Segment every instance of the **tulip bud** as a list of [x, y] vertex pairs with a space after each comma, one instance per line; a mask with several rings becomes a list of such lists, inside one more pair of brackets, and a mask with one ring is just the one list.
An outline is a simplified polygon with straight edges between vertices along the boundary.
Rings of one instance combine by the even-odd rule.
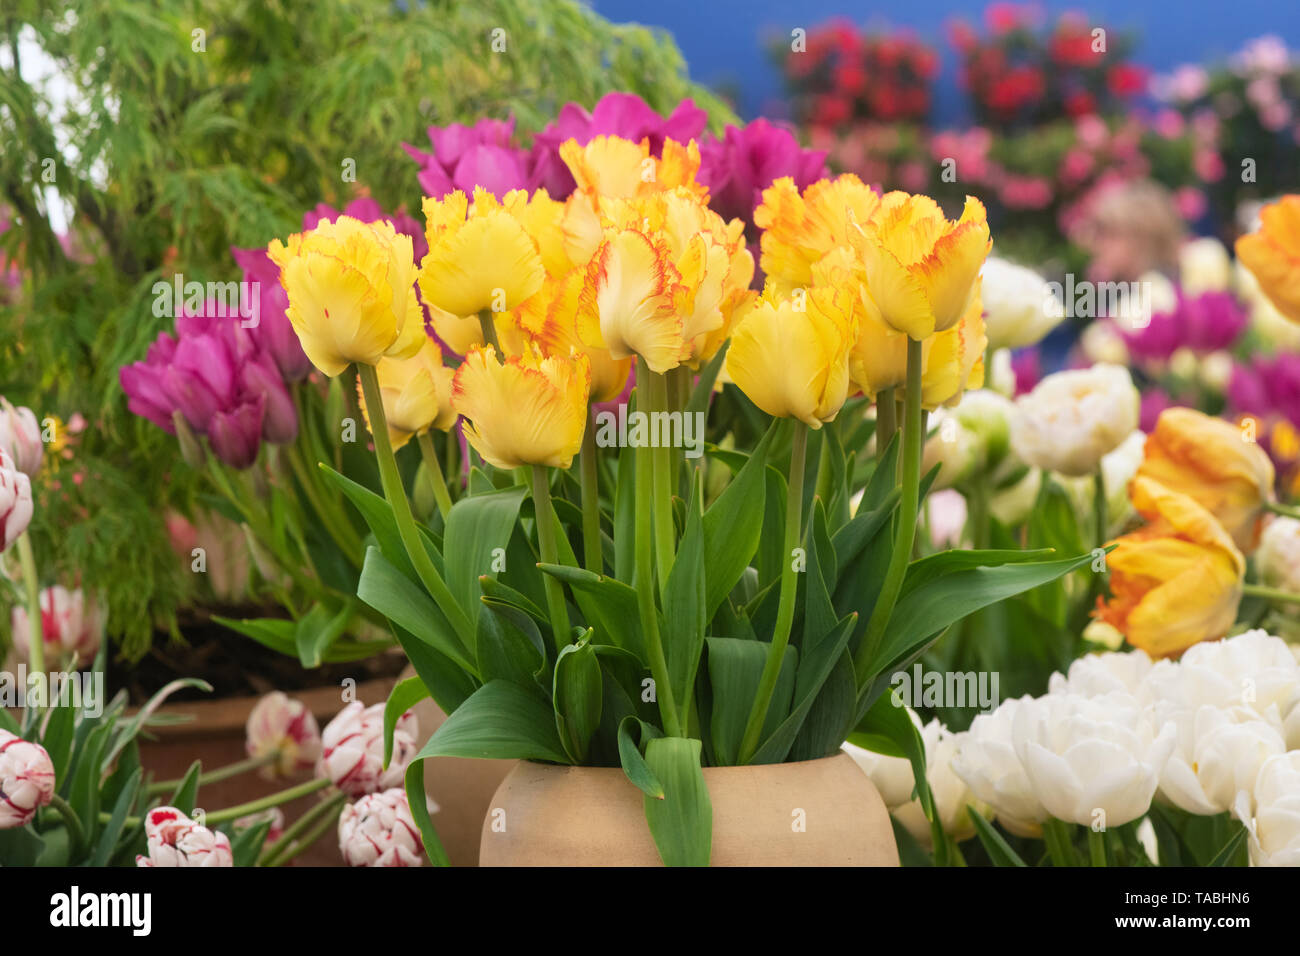
[[1139, 395], [1126, 368], [1115, 365], [1098, 364], [1088, 369], [1070, 370], [1047, 376], [1028, 394], [1018, 399], [1012, 423], [1012, 444], [1017, 454], [1029, 464], [1074, 476], [1088, 475], [1096, 469], [1103, 456], [1114, 449], [1138, 427]]
[[321, 755], [321, 735], [315, 718], [303, 702], [290, 698], [282, 692], [275, 691], [262, 697], [250, 712], [246, 726], [246, 749], [249, 756], [254, 758], [276, 753], [276, 761], [264, 769], [266, 776], [287, 775], [314, 767]]
[[55, 772], [49, 755], [41, 745], [26, 741], [7, 731], [0, 729], [0, 830], [11, 829], [23, 826], [30, 822], [38, 809], [50, 803], [55, 790]]
[[384, 744], [384, 703], [367, 708], [356, 700], [346, 706], [326, 727], [322, 734], [322, 753], [317, 771], [318, 775], [327, 776], [344, 793], [356, 797], [402, 785], [406, 767], [418, 749], [415, 742], [418, 726], [415, 714], [408, 712], [398, 719], [393, 736], [392, 760], [386, 770], [383, 766]]
[[35, 477], [41, 466], [44, 448], [38, 423], [31, 409], [24, 407], [16, 407], [0, 395], [0, 449], [9, 453], [17, 469], [30, 477]]
[[1300, 593], [1300, 520], [1279, 516], [1273, 518], [1264, 529], [1255, 558], [1261, 581], [1268, 586]]
[[[42, 590], [39, 595], [44, 641], [44, 657], [47, 667], [64, 666], [75, 660], [78, 666], [85, 667], [94, 659], [103, 641], [107, 613], [92, 597], [88, 597], [79, 589], [69, 590], [59, 584]], [[23, 660], [29, 660], [30, 627], [26, 608], [19, 603], [10, 611], [15, 653]]]
[[149, 855], [137, 855], [136, 862], [138, 867], [233, 867], [233, 857], [229, 839], [225, 834], [197, 824], [175, 807], [159, 807], [148, 812], [145, 821], [145, 833]]
[[339, 845], [345, 864], [355, 867], [398, 867], [421, 866], [423, 862], [423, 843], [412, 817], [406, 793], [400, 786], [364, 796], [343, 809], [338, 822]]
[[29, 476], [15, 467], [13, 460], [6, 451], [0, 448], [0, 553], [4, 552], [27, 528], [33, 513], [33, 506]]

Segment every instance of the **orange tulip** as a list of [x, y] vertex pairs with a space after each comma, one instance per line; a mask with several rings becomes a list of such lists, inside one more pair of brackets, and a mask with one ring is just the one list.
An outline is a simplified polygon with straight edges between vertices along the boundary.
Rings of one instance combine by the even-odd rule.
[[1139, 474], [1130, 488], [1135, 508], [1150, 522], [1143, 528], [1117, 539], [1108, 559], [1112, 597], [1109, 602], [1100, 602], [1096, 617], [1120, 630], [1129, 642], [1155, 658], [1176, 656], [1198, 642], [1225, 636], [1235, 622], [1243, 590], [1245, 559], [1213, 515], [1190, 497]]
[[1158, 482], [1170, 490], [1186, 494], [1212, 513], [1243, 551], [1253, 550], [1257, 542], [1265, 504], [1273, 498], [1274, 469], [1269, 457], [1258, 444], [1247, 439], [1241, 429], [1221, 419], [1184, 407], [1174, 407], [1164, 411], [1146, 442], [1144, 461], [1136, 474]]
[[1261, 213], [1261, 227], [1259, 231], [1238, 238], [1235, 247], [1238, 258], [1258, 280], [1260, 287], [1280, 313], [1293, 321], [1300, 322], [1300, 195], [1287, 195], [1277, 202], [1264, 207]]

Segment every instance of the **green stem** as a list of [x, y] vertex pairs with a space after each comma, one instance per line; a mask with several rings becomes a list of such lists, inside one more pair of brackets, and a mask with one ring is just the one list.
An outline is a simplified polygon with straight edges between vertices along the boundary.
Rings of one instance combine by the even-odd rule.
[[[549, 476], [547, 466], [533, 465], [531, 469], [532, 487], [535, 509], [540, 556], [543, 563], [554, 565], [559, 564], [554, 512], [549, 489]], [[558, 651], [570, 643], [570, 624], [562, 586], [553, 575], [543, 573], [543, 580], [555, 647]]]
[[1108, 511], [1103, 467], [1099, 461], [1093, 476], [1093, 500], [1095, 524], [1094, 523], [1095, 547], [1104, 548], [1108, 537]]
[[1248, 583], [1242, 585], [1243, 594], [1275, 601], [1300, 604], [1300, 593], [1287, 591], [1282, 589]]
[[603, 561], [601, 545], [599, 498], [598, 463], [594, 424], [589, 409], [580, 456], [580, 471], [584, 557], [586, 569], [598, 574], [603, 573]]
[[[681, 724], [675, 702], [660, 632], [654, 587], [654, 557], [652, 521], [653, 495], [653, 449], [644, 445], [635, 449], [635, 537], [634, 581], [638, 599], [638, 610], [645, 638], [651, 673], [655, 683], [655, 692], [666, 734], [672, 737], [681, 737]], [[642, 389], [647, 387], [652, 376], [643, 358], [638, 357], [636, 403], [639, 410], [643, 407]]]
[[452, 505], [443, 471], [437, 454], [433, 444], [430, 432], [426, 431], [418, 435], [418, 442], [430, 481], [437, 506], [445, 524], [448, 519]]
[[1076, 865], [1075, 856], [1067, 824], [1055, 818], [1050, 818], [1042, 823], [1043, 836], [1049, 852], [1054, 867], [1060, 868], [1067, 867], [1072, 867]]
[[1087, 837], [1091, 867], [1107, 867], [1107, 858], [1105, 838], [1105, 832], [1087, 827]]
[[49, 806], [60, 814], [69, 833], [70, 841], [74, 847], [81, 847], [85, 845], [85, 832], [79, 817], [73, 808], [55, 792], [50, 797]]
[[[331, 809], [336, 811], [341, 810], [347, 799], [346, 795], [339, 792], [322, 801], [302, 814], [299, 819], [286, 829], [278, 840], [264, 851], [258, 864], [262, 866], [274, 866], [283, 864], [288, 858], [283, 855], [289, 850], [295, 839], [323, 815], [328, 815]], [[304, 844], [298, 849], [304, 849], [308, 844]]]
[[24, 581], [29, 631], [29, 645], [28, 660], [31, 673], [45, 673], [43, 619], [40, 605], [39, 586], [34, 556], [29, 534], [25, 531], [18, 537], [18, 549], [21, 569]]
[[[675, 531], [673, 518], [671, 476], [671, 448], [666, 445], [659, 447], [652, 420], [648, 415], [648, 440], [655, 446], [651, 448], [653, 467], [652, 477], [654, 505], [653, 512], [655, 543], [655, 559], [661, 596], [666, 588], [669, 574], [675, 557]], [[648, 372], [647, 391], [647, 410], [649, 414], [668, 411], [667, 384], [665, 376]]]
[[212, 827], [220, 823], [231, 821], [272, 808], [318, 791], [331, 785], [329, 778], [321, 777], [310, 780], [291, 788], [242, 804], [214, 811], [206, 815], [203, 826]]
[[345, 802], [341, 794], [322, 806], [330, 806], [331, 811], [319, 819], [315, 826], [291, 846], [287, 848], [268, 866], [283, 866], [310, 847], [330, 829], [336, 825], [338, 817], [342, 810]]
[[478, 316], [484, 344], [492, 346], [499, 361], [504, 363], [505, 357], [502, 353], [495, 326], [494, 316], [491, 310], [485, 309], [480, 311]]
[[360, 568], [364, 557], [361, 538], [339, 510], [336, 502], [322, 496], [316, 477], [303, 458], [301, 449], [290, 445], [287, 451], [291, 467], [308, 500], [330, 537], [354, 566]]
[[[261, 756], [248, 758], [199, 775], [198, 784], [204, 786], [230, 778], [264, 766], [277, 760], [280, 755], [276, 752], [271, 752]], [[146, 790], [146, 794], [150, 796], [173, 792], [183, 783], [182, 779], [153, 782]]]
[[909, 337], [907, 356], [907, 382], [903, 431], [902, 490], [895, 541], [886, 574], [859, 647], [855, 663], [855, 672], [859, 690], [865, 689], [867, 682], [873, 675], [870, 669], [896, 603], [912, 553], [918, 514], [920, 472], [925, 435], [921, 407], [922, 343]]
[[738, 756], [738, 764], [747, 764], [758, 748], [762, 731], [780, 673], [791, 630], [796, 602], [797, 582], [793, 554], [801, 539], [803, 492], [808, 425], [796, 420], [791, 450], [790, 475], [787, 498], [782, 572], [777, 617], [773, 635], [756, 695], [747, 721]]
[[877, 418], [876, 441], [876, 453], [878, 459], [883, 456], [890, 442], [893, 438], [897, 430], [897, 421], [895, 399], [895, 389], [891, 387], [880, 391], [876, 399]]
[[1300, 508], [1283, 504], [1276, 502], [1265, 502], [1263, 506], [1266, 510], [1270, 511], [1276, 514], [1300, 520]]
[[457, 602], [430, 559], [421, 534], [416, 525], [391, 446], [376, 370], [372, 365], [358, 364], [358, 371], [373, 427], [373, 438], [384, 493], [392, 507], [399, 534], [412, 564], [424, 585], [448, 619], [459, 638], [462, 648], [468, 652], [475, 644], [475, 633], [467, 615]]

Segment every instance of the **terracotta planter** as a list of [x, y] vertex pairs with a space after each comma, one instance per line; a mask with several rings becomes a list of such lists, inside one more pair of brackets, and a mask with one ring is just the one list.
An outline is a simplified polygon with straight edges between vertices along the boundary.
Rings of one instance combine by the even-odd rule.
[[[712, 865], [718, 866], [898, 866], [899, 858], [888, 814], [879, 793], [850, 757], [843, 753], [818, 760], [761, 766], [704, 768], [704, 774], [713, 807]], [[662, 866], [644, 818], [643, 797], [619, 768], [568, 767], [521, 761], [497, 790], [482, 829], [481, 864], [487, 866]]]

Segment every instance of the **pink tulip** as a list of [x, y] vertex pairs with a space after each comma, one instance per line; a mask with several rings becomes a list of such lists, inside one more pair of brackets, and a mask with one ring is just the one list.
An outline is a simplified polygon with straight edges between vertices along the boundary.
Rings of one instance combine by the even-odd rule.
[[4, 552], [27, 528], [33, 514], [33, 504], [29, 477], [15, 466], [14, 461], [5, 450], [0, 449], [0, 553]]
[[[106, 610], [99, 606], [93, 597], [88, 597], [79, 589], [69, 590], [59, 584], [42, 590], [39, 596], [45, 662], [51, 667], [76, 661], [79, 667], [87, 666], [95, 657], [103, 640], [106, 622]], [[30, 626], [26, 607], [18, 603], [11, 611], [11, 620], [14, 649], [21, 660], [30, 660]]]
[[175, 807], [160, 807], [148, 812], [145, 822], [148, 856], [137, 855], [136, 862], [139, 867], [233, 867], [233, 858], [229, 838], [223, 833], [214, 831], [193, 821]]
[[0, 395], [0, 449], [8, 452], [18, 470], [33, 478], [39, 471], [42, 463], [44, 447], [36, 417], [30, 408], [13, 406], [8, 400]]
[[268, 768], [271, 774], [287, 775], [314, 767], [320, 758], [322, 749], [320, 731], [314, 716], [302, 701], [291, 698], [278, 690], [262, 697], [251, 711], [246, 726], [246, 749], [249, 756], [255, 758], [274, 753], [278, 758]]
[[398, 719], [395, 729], [392, 758], [387, 770], [383, 768], [383, 744], [384, 704], [377, 704], [367, 708], [355, 701], [346, 706], [326, 727], [322, 735], [322, 754], [317, 774], [326, 776], [344, 793], [356, 797], [401, 785], [406, 767], [417, 751], [415, 736], [418, 732], [417, 718], [409, 712]]
[[38, 809], [50, 803], [55, 790], [55, 772], [49, 755], [41, 745], [26, 741], [5, 730], [0, 730], [0, 830], [18, 828], [30, 822]]
[[405, 791], [398, 786], [390, 789], [362, 797], [342, 811], [338, 822], [339, 845], [344, 860], [349, 866], [384, 867], [422, 866], [423, 860], [422, 840], [413, 820]]

